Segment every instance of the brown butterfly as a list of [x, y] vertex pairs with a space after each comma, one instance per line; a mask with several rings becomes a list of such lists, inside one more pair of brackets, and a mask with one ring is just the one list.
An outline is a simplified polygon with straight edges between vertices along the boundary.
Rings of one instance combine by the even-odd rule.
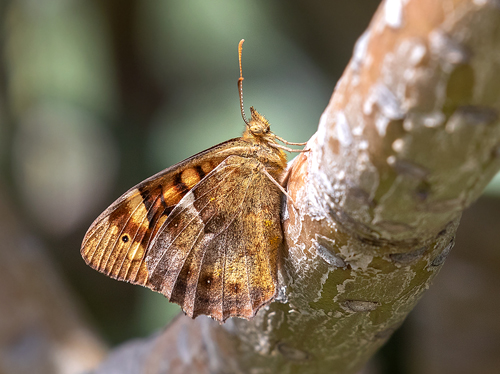
[[252, 107], [250, 122], [245, 117], [242, 97], [241, 40], [238, 47], [240, 70], [238, 84], [241, 112], [247, 127], [241, 138], [232, 139], [210, 148], [156, 174], [127, 191], [97, 218], [86, 233], [80, 252], [89, 266], [113, 278], [146, 286], [165, 295], [170, 301], [179, 304], [186, 314], [193, 318], [204, 313], [221, 323], [230, 317], [252, 318], [260, 308], [274, 299], [277, 289], [278, 252], [282, 243], [282, 230], [280, 220], [281, 195], [287, 193], [279, 183], [286, 167], [286, 157], [283, 150], [301, 152], [278, 144], [277, 139], [285, 144], [304, 145], [285, 141], [271, 132], [269, 122]]

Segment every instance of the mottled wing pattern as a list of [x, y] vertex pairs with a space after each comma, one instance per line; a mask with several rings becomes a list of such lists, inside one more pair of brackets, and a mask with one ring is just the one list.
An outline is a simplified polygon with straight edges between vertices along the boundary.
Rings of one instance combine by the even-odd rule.
[[[82, 256], [89, 266], [115, 279], [128, 281], [135, 284], [145, 285], [148, 278], [148, 271], [145, 261], [146, 254], [150, 247], [154, 237], [170, 213], [183, 197], [201, 180], [221, 162], [227, 157], [226, 149], [234, 149], [238, 151], [239, 140], [233, 139], [195, 155], [145, 180], [125, 193], [97, 218], [86, 233], [81, 249]], [[211, 157], [203, 157], [209, 152]]]
[[[95, 220], [89, 229], [82, 244], [81, 254], [89, 266], [113, 278], [147, 286], [164, 294], [173, 302], [178, 303], [190, 317], [207, 314], [220, 322], [234, 315], [250, 319], [264, 305], [273, 299], [276, 292], [278, 251], [282, 241], [279, 212], [281, 197], [280, 191], [261, 171], [263, 165], [256, 159], [238, 156], [247, 154], [248, 144], [238, 139], [233, 139], [198, 154], [151, 177], [126, 192]], [[209, 152], [211, 157], [204, 157]]]
[[146, 256], [146, 263], [149, 276], [146, 285], [162, 293], [172, 301], [178, 303], [189, 316], [194, 317], [205, 313], [220, 322], [234, 316], [252, 318], [260, 307], [274, 298], [276, 292], [278, 251], [282, 241], [279, 213], [280, 209], [280, 191], [261, 171], [262, 164], [257, 160], [236, 156], [229, 156], [189, 192], [172, 211], [157, 233]]

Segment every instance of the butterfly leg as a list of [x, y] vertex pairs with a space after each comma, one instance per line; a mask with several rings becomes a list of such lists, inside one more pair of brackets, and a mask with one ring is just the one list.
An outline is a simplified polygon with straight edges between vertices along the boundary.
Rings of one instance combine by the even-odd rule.
[[284, 144], [291, 145], [305, 145], [308, 143], [306, 142], [299, 143], [293, 142], [289, 142], [286, 140], [274, 134], [275, 138], [284, 143]]
[[297, 206], [296, 206], [294, 201], [292, 198], [282, 186], [273, 178], [265, 168], [266, 167], [263, 167], [259, 170], [261, 170], [263, 174], [267, 176], [270, 180], [272, 182], [277, 186], [280, 190], [292, 203], [292, 204], [297, 211]]
[[289, 147], [284, 146], [276, 143], [269, 143], [268, 142], [269, 146], [276, 148], [285, 150], [289, 152], [297, 152], [299, 153], [308, 152], [311, 150], [309, 149], [293, 149]]

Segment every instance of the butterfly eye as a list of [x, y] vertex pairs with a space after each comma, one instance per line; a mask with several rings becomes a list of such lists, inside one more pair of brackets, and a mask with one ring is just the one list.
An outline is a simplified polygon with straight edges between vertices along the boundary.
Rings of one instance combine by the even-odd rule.
[[266, 131], [264, 130], [263, 130], [261, 126], [254, 125], [250, 127], [250, 131], [252, 134], [259, 135]]
[[126, 243], [130, 240], [129, 236], [125, 234], [125, 236], [124, 234], [121, 238], [122, 242]]

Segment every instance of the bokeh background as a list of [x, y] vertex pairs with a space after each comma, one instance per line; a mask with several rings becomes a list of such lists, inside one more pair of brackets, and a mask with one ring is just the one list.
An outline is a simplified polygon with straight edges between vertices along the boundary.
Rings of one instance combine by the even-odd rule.
[[[290, 141], [306, 141], [314, 132], [335, 85], [349, 59], [356, 39], [363, 33], [380, 1], [372, 0], [309, 1], [301, 0], [252, 1], [152, 0], [0, 0], [0, 357], [15, 362], [11, 357], [31, 357], [33, 363], [43, 352], [37, 347], [51, 328], [38, 326], [48, 318], [54, 326], [69, 315], [89, 339], [105, 347], [160, 330], [179, 310], [162, 296], [148, 290], [109, 279], [86, 266], [78, 253], [82, 238], [93, 219], [124, 191], [152, 174], [210, 146], [240, 135], [244, 128], [240, 115], [236, 82], [238, 77], [237, 43], [245, 37], [243, 52], [244, 92], [246, 109], [253, 105], [270, 120], [274, 132]], [[444, 294], [468, 303], [482, 283], [483, 270], [472, 272], [470, 253], [474, 246], [474, 261], [485, 246], [490, 270], [487, 285], [500, 286], [495, 266], [500, 264], [496, 226], [500, 221], [499, 209], [498, 182], [490, 185], [486, 196], [463, 221], [469, 222], [460, 232], [457, 247], [461, 246], [460, 234], [464, 236], [464, 258], [454, 257], [459, 263], [458, 273], [450, 268], [451, 280], [446, 284], [446, 274], [437, 278]], [[434, 372], [419, 363], [435, 354], [435, 350], [425, 351], [429, 343], [425, 328], [434, 333], [451, 320], [445, 314], [455, 309], [446, 305], [435, 312], [435, 301], [409, 320], [382, 351], [373, 367], [381, 372]], [[465, 315], [459, 315], [457, 326], [471, 324]], [[434, 326], [425, 313], [441, 316]], [[493, 335], [485, 350], [500, 344]], [[440, 346], [438, 333], [430, 346]], [[464, 280], [472, 274], [474, 287]], [[45, 317], [33, 317], [43, 308]], [[447, 352], [453, 357], [458, 347]]]

